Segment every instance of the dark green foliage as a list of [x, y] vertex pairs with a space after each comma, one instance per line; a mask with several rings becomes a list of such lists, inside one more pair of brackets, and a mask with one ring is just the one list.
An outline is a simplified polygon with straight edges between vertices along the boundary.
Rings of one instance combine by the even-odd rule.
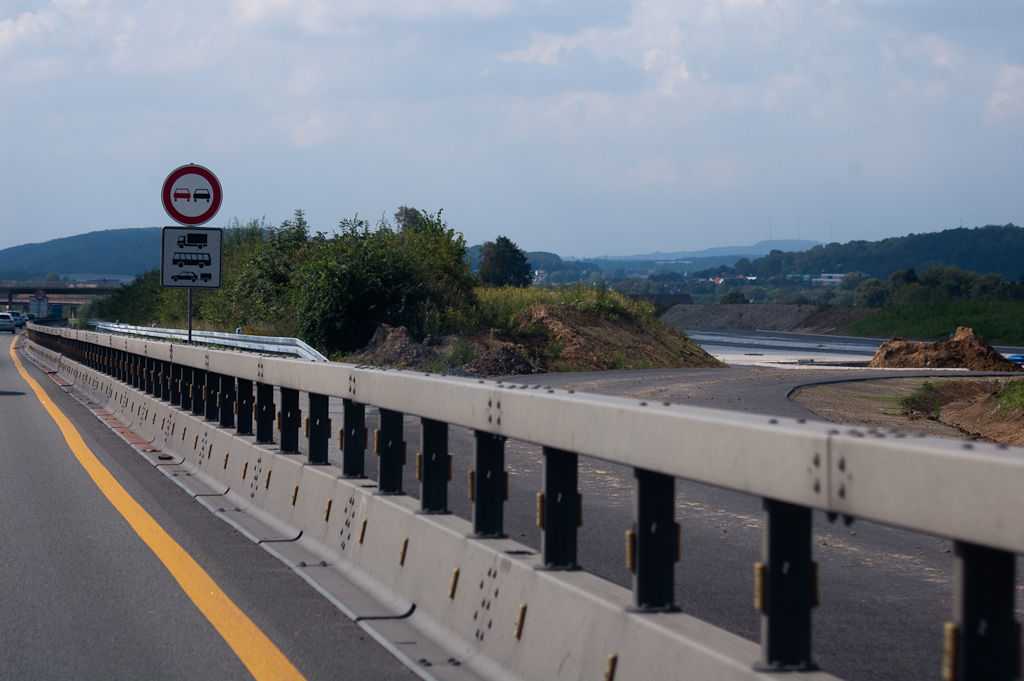
[[95, 301], [79, 314], [83, 317], [113, 321], [140, 326], [149, 326], [158, 320], [161, 303], [160, 273], [158, 269], [152, 269], [138, 276], [135, 280], [123, 286], [109, 296]]
[[317, 258], [311, 260], [296, 273], [301, 282], [296, 313], [296, 330], [301, 338], [328, 353], [354, 350], [366, 344], [381, 323], [414, 325], [415, 314], [426, 297], [426, 286], [416, 275], [411, 255], [394, 249], [389, 231], [371, 231], [365, 222], [354, 220], [349, 223], [345, 232], [320, 246]]
[[847, 331], [851, 335], [875, 337], [889, 337], [896, 336], [918, 339], [945, 340], [960, 326], [966, 326], [974, 329], [990, 343], [1024, 345], [1024, 302], [974, 301], [948, 301], [931, 303], [900, 303], [892, 304], [870, 317], [851, 326]]
[[480, 251], [479, 274], [480, 279], [484, 284], [497, 287], [506, 286], [526, 287], [530, 285], [532, 281], [531, 271], [524, 252], [507, 237], [500, 236], [493, 242], [485, 242]]
[[881, 280], [872, 278], [862, 281], [856, 289], [854, 299], [854, 305], [862, 307], [882, 307], [885, 303], [888, 296], [886, 286]]
[[935, 233], [917, 234], [886, 239], [877, 242], [854, 241], [844, 244], [832, 243], [824, 246], [818, 245], [806, 251], [784, 253], [778, 250], [751, 263], [750, 274], [765, 277], [777, 274], [812, 274], [861, 271], [883, 279], [899, 269], [912, 268], [919, 272], [930, 267], [954, 265], [965, 270], [980, 272], [996, 272], [1006, 277], [1016, 277], [1020, 272], [1020, 254], [1024, 252], [1024, 229], [1009, 223], [1004, 226], [988, 226], [977, 228], [958, 228]]
[[719, 302], [721, 304], [746, 304], [749, 302], [745, 294], [739, 290], [734, 290], [723, 295]]

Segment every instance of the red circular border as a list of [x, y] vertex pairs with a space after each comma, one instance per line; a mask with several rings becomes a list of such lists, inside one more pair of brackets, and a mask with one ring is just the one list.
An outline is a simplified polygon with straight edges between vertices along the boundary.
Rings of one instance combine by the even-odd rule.
[[[165, 210], [172, 220], [184, 225], [193, 226], [200, 225], [212, 219], [219, 210], [222, 200], [222, 190], [218, 179], [211, 171], [204, 167], [190, 164], [178, 168], [171, 172], [165, 180], [161, 192], [162, 202]], [[199, 216], [191, 217], [182, 214], [174, 209], [171, 194], [174, 183], [185, 174], [196, 174], [201, 176], [209, 182], [212, 188], [211, 204], [208, 210]]]

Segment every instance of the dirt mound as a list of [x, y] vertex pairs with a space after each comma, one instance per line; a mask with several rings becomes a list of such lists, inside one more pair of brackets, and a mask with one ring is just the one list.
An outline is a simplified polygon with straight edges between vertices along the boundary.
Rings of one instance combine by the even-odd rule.
[[959, 327], [952, 340], [926, 344], [914, 343], [898, 337], [883, 343], [868, 366], [874, 368], [965, 368], [975, 371], [1022, 371], [1021, 367], [1006, 359], [992, 348], [983, 338], [972, 329], [965, 327]]
[[416, 341], [412, 338], [405, 326], [394, 327], [384, 324], [377, 329], [367, 346], [351, 355], [349, 361], [358, 364], [419, 368], [433, 356], [431, 348]]
[[687, 338], [662, 324], [643, 325], [630, 319], [609, 319], [594, 313], [584, 314], [568, 304], [555, 306], [541, 305], [530, 307], [521, 314], [519, 329], [526, 336], [532, 336], [541, 340], [543, 345], [530, 347], [531, 356], [537, 357], [545, 368], [552, 371], [592, 371], [631, 368], [661, 368], [722, 367], [726, 366]]
[[536, 367], [523, 356], [520, 348], [510, 344], [504, 344], [490, 350], [484, 354], [461, 367], [459, 371], [481, 376], [497, 376], [528, 375], [536, 373], [543, 373], [543, 369]]

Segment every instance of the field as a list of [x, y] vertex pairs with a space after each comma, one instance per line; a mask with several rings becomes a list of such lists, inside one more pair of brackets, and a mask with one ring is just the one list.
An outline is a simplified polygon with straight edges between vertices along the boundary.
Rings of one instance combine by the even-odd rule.
[[851, 325], [846, 332], [851, 335], [874, 337], [898, 336], [910, 339], [925, 340], [945, 340], [961, 326], [971, 327], [991, 344], [1024, 345], [1024, 303], [1017, 302], [969, 301], [947, 301], [931, 303], [898, 303], [885, 308], [868, 318]]

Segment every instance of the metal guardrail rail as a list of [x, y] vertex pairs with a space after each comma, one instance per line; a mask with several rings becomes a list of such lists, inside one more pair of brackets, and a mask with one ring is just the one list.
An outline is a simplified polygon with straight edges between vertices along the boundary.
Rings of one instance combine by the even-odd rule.
[[[331, 363], [326, 366], [284, 358], [248, 355], [83, 331], [33, 328], [29, 339], [147, 393], [266, 442], [274, 441], [274, 387], [280, 388], [280, 451], [299, 452], [299, 392], [309, 393], [309, 424], [327, 424], [329, 395], [343, 399], [343, 476], [363, 475], [365, 406], [380, 408], [380, 442], [399, 443], [379, 450], [379, 493], [401, 493], [403, 413], [422, 418], [421, 502], [423, 513], [446, 512], [448, 488], [447, 427], [454, 424], [476, 431], [472, 533], [481, 538], [502, 536], [505, 493], [504, 441], [511, 438], [543, 446], [544, 473], [538, 518], [542, 521], [542, 563], [549, 569], [576, 569], [578, 505], [577, 477], [580, 454], [634, 468], [636, 515], [626, 543], [633, 580], [633, 611], [660, 612], [675, 610], [673, 572], [678, 540], [674, 514], [676, 477], [759, 496], [765, 501], [762, 559], [755, 567], [755, 601], [761, 614], [761, 670], [813, 669], [810, 623], [817, 578], [811, 555], [813, 509], [954, 539], [953, 613], [945, 628], [945, 678], [961, 681], [1006, 681], [1019, 677], [1019, 626], [1014, 619], [1015, 559], [1024, 549], [1024, 457], [1017, 447], [892, 434], [786, 419], [516, 385]], [[330, 427], [309, 425], [308, 464], [326, 464]]]
[[[191, 336], [194, 342], [207, 345], [217, 345], [256, 352], [293, 355], [306, 359], [325, 362], [329, 359], [298, 338], [258, 336], [192, 330]], [[162, 329], [154, 327], [141, 327], [118, 323], [98, 322], [88, 322], [99, 330], [115, 334], [121, 334], [159, 339], [185, 341], [188, 337], [188, 331], [179, 329]]]

